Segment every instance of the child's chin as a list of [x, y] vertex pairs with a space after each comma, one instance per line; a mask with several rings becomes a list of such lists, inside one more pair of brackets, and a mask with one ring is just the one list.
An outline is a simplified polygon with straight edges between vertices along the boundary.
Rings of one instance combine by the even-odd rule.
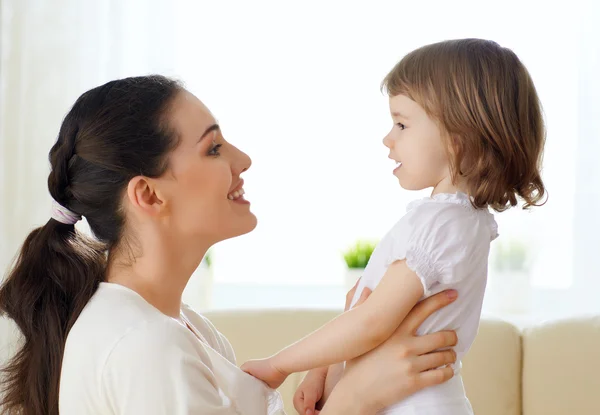
[[417, 183], [413, 183], [405, 181], [399, 179], [399, 183], [402, 189], [409, 191], [418, 191], [423, 190], [427, 188], [427, 186], [424, 186]]

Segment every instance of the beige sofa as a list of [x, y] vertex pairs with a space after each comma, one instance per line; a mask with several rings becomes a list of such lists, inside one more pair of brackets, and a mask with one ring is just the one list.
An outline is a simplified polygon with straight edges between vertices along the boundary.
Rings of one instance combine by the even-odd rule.
[[[473, 405], [476, 415], [600, 415], [600, 316], [551, 323], [521, 331], [506, 322], [486, 319], [482, 322], [477, 339], [463, 366], [463, 372], [467, 393]], [[307, 334], [335, 316], [337, 312], [312, 310], [258, 311], [216, 311], [204, 313], [233, 344], [239, 364], [251, 358], [264, 357]], [[280, 389], [285, 401], [287, 414], [295, 414], [291, 398], [303, 375], [298, 374], [290, 377]]]

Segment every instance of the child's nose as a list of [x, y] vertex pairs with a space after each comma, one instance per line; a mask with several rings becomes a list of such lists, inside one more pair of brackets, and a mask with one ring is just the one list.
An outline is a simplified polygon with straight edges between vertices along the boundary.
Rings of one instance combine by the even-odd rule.
[[388, 148], [388, 149], [392, 149], [393, 144], [393, 140], [388, 136], [390, 135], [386, 135], [383, 139], [382, 141], [384, 146]]

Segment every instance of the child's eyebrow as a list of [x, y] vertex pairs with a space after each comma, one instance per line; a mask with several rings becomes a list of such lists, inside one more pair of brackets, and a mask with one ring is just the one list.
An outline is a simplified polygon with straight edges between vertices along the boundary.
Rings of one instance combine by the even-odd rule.
[[391, 113], [392, 116], [399, 117], [403, 118], [408, 120], [410, 118], [396, 111], [395, 111]]

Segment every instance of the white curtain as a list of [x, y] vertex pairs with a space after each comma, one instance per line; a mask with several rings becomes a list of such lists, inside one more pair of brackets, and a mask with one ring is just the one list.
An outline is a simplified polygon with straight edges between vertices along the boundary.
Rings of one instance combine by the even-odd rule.
[[[114, 78], [156, 72], [172, 75], [174, 32], [173, 10], [167, 2], [155, 0], [126, 1], [32, 0], [3, 0], [0, 4], [0, 48], [1, 52], [0, 77], [0, 280], [29, 231], [50, 219], [50, 199], [46, 182], [49, 171], [48, 152], [56, 138], [62, 119], [78, 96], [86, 90]], [[14, 330], [6, 319], [0, 318], [0, 363], [10, 352]]]
[[515, 209], [498, 215], [502, 244], [526, 244], [529, 261], [521, 279], [503, 275], [491, 266], [489, 298], [493, 308], [524, 298], [528, 308], [519, 312], [541, 318], [599, 311], [600, 267], [596, 258], [600, 245], [600, 167], [596, 160], [600, 147], [596, 97], [600, 96], [598, 52], [600, 48], [599, 5], [591, 0], [554, 3], [535, 1], [476, 2], [468, 0], [421, 2], [376, 1], [364, 3], [307, 0], [302, 2], [258, 1], [150, 1], [4, 0], [2, 4], [2, 54], [0, 104], [0, 270], [4, 270], [29, 230], [48, 219], [49, 199], [45, 182], [48, 170], [47, 155], [65, 113], [80, 93], [112, 78], [156, 72], [178, 77], [209, 106], [219, 120], [227, 137], [252, 156], [254, 163], [246, 178], [246, 192], [260, 221], [252, 234], [219, 244], [213, 251], [214, 307], [273, 306], [335, 306], [342, 303], [344, 265], [340, 252], [357, 238], [379, 238], [400, 217], [408, 200], [425, 195], [399, 190], [381, 142], [390, 124], [386, 98], [378, 90], [380, 80], [402, 55], [419, 46], [444, 39], [464, 37], [490, 38], [516, 51], [531, 72], [543, 103], [548, 125], [544, 178], [551, 196], [547, 205], [529, 214]]
[[[400, 217], [408, 200], [424, 195], [401, 191], [389, 173], [391, 167], [380, 141], [389, 126], [386, 98], [379, 93], [378, 83], [400, 56], [419, 46], [444, 39], [464, 37], [490, 38], [516, 51], [532, 74], [544, 107], [548, 130], [543, 176], [549, 192], [548, 204], [529, 213], [516, 209], [497, 215], [501, 237], [492, 250], [487, 310], [512, 318], [552, 318], [600, 309], [587, 288], [597, 284], [594, 272], [598, 230], [593, 202], [598, 187], [597, 166], [592, 160], [600, 148], [595, 131], [597, 106], [591, 100], [600, 93], [595, 77], [599, 44], [598, 5], [589, 0], [566, 3], [534, 1], [478, 2], [466, 0], [421, 2], [373, 1], [367, 5], [344, 2], [319, 2], [285, 3], [266, 1], [247, 3], [195, 3], [181, 0], [178, 4], [178, 68], [187, 82], [214, 111], [229, 138], [251, 154], [255, 162], [247, 177], [247, 193], [259, 218], [259, 226], [253, 234], [219, 244], [215, 250], [215, 301], [225, 307], [262, 306], [330, 306], [341, 303], [341, 288], [344, 266], [340, 252], [356, 238], [378, 238]], [[504, 273], [497, 266], [500, 247], [514, 248], [524, 245], [527, 262], [517, 272]], [[211, 40], [193, 54], [183, 41], [193, 36]], [[211, 16], [198, 26], [192, 24], [201, 16]]]
[[155, 72], [171, 74], [173, 61], [174, 25], [172, 9], [166, 1], [149, 1], [7, 0], [3, 0], [1, 34], [2, 47], [0, 111], [0, 195], [0, 269], [4, 272], [28, 232], [48, 220], [50, 201], [46, 181], [49, 170], [48, 152], [57, 135], [61, 120], [79, 95], [88, 89], [117, 77]]
[[574, 225], [574, 263], [573, 294], [564, 306], [560, 307], [561, 301], [555, 301], [559, 307], [583, 313], [600, 313], [600, 142], [600, 106], [598, 102], [600, 95], [600, 15], [600, 4], [592, 0], [588, 0], [582, 5], [581, 12], [582, 20], [580, 28], [579, 50], [578, 120], [577, 118], [578, 130], [576, 151], [577, 155], [576, 169], [577, 179], [574, 190], [575, 200]]

